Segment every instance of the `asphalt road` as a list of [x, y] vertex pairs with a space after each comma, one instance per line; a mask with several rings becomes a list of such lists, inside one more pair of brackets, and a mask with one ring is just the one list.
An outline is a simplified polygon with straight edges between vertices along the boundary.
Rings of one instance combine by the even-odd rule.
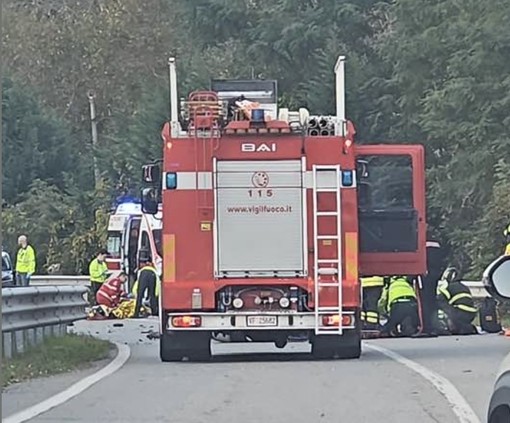
[[[268, 344], [213, 344], [214, 360], [209, 363], [160, 363], [158, 355], [158, 341], [148, 340], [142, 332], [157, 328], [157, 320], [125, 321], [123, 327], [114, 327], [112, 322], [81, 322], [74, 327], [75, 331], [85, 332], [130, 345], [131, 357], [120, 370], [69, 401], [35, 418], [31, 422], [166, 422], [185, 423], [220, 422], [224, 423], [281, 422], [303, 423], [356, 422], [459, 422], [449, 402], [430, 381], [407, 366], [373, 349], [365, 348], [361, 360], [312, 361], [308, 353], [308, 344], [291, 344], [283, 350], [278, 350]], [[432, 339], [389, 339], [372, 341], [368, 344], [386, 348], [449, 380], [457, 389], [483, 422], [491, 389], [500, 363], [510, 351], [510, 339], [495, 335], [481, 335], [466, 337], [447, 337]], [[10, 400], [8, 392], [3, 395], [4, 404]]]

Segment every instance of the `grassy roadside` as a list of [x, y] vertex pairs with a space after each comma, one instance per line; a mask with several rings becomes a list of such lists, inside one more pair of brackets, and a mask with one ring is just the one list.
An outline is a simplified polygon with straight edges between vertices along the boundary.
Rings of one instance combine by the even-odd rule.
[[108, 341], [101, 340], [88, 336], [71, 334], [61, 337], [55, 337], [46, 339], [42, 344], [33, 347], [29, 349], [24, 353], [10, 359], [2, 361], [2, 387], [18, 382], [38, 377], [62, 373], [81, 368], [92, 362], [103, 359], [108, 357], [113, 347]]

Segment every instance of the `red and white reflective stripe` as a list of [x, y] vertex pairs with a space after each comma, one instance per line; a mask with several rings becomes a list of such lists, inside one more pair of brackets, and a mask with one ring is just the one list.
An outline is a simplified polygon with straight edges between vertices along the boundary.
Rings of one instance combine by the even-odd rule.
[[[213, 176], [212, 172], [176, 172], [177, 178], [177, 190], [186, 190], [207, 189], [211, 189], [213, 188], [212, 184]], [[166, 181], [166, 172], [163, 176], [163, 180]], [[163, 188], [166, 189], [166, 187]]]
[[[213, 189], [213, 172], [175, 172], [177, 176], [177, 190], [185, 190], [208, 189]], [[309, 189], [313, 189], [313, 178], [312, 171], [305, 171], [303, 180], [304, 188]], [[353, 177], [354, 179], [354, 183], [352, 187], [356, 186], [355, 178], [356, 176], [354, 171]], [[166, 172], [163, 176], [163, 181], [166, 181]], [[165, 185], [163, 188], [166, 189]]]
[[110, 295], [103, 291], [98, 291], [97, 295], [100, 297], [104, 298], [105, 299], [109, 301], [107, 302], [112, 302], [113, 298]]
[[109, 305], [113, 304], [113, 298], [111, 297], [107, 294], [101, 291], [98, 291], [97, 296], [98, 302], [105, 303], [106, 303]]

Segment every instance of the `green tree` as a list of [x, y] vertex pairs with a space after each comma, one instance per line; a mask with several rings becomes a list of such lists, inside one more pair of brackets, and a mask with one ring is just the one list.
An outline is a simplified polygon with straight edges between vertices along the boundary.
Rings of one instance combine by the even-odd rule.
[[[393, 124], [389, 131], [395, 138], [413, 142], [425, 142], [427, 149], [429, 187], [428, 196], [430, 208], [429, 221], [435, 228], [439, 228], [452, 247], [452, 260], [465, 269], [472, 269], [476, 274], [488, 258], [498, 254], [495, 244], [500, 238], [496, 232], [485, 225], [484, 218], [491, 200], [497, 202], [493, 188], [497, 180], [496, 163], [508, 154], [509, 121], [507, 112], [510, 99], [508, 68], [510, 64], [510, 32], [502, 30], [510, 18], [510, 0], [497, 0], [490, 2], [438, 0], [428, 3], [426, 7], [416, 7], [416, 1], [400, 0], [391, 7], [393, 31], [379, 43], [379, 51], [393, 67], [391, 79], [385, 82], [392, 88], [395, 107], [384, 111]], [[494, 240], [482, 260], [473, 260], [480, 256], [479, 245], [488, 245], [480, 237]]]
[[86, 187], [90, 179], [90, 149], [82, 140], [82, 135], [78, 133], [73, 134], [68, 123], [51, 110], [41, 107], [27, 88], [22, 88], [11, 80], [4, 78], [2, 82], [3, 99], [2, 111], [3, 151], [2, 160], [3, 200], [8, 203], [14, 203], [24, 194], [28, 191], [33, 181], [39, 179], [62, 189], [67, 174], [73, 174], [79, 186]]

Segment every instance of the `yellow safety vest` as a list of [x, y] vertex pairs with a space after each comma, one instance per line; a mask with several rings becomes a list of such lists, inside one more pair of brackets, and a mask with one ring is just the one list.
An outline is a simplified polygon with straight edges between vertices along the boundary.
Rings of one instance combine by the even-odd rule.
[[139, 283], [138, 278], [139, 280], [139, 275], [142, 270], [149, 270], [153, 272], [155, 274], [156, 278], [156, 286], [155, 293], [157, 297], [159, 297], [161, 288], [161, 281], [159, 276], [155, 268], [151, 266], [146, 266], [144, 267], [138, 271], [137, 279], [134, 284], [132, 289], [132, 293], [135, 297], [137, 295]]
[[386, 286], [379, 301], [378, 305], [380, 309], [386, 309], [389, 313], [393, 304], [397, 301], [401, 299], [408, 298], [412, 298], [416, 299], [416, 294], [413, 287], [406, 280], [402, 278], [396, 278], [391, 280], [390, 284]]
[[29, 273], [31, 274], [35, 272], [36, 262], [34, 249], [29, 245], [27, 245], [26, 248], [20, 248], [17, 253], [16, 266], [16, 272], [21, 273]]
[[505, 250], [504, 255], [510, 255], [510, 244], [509, 242], [506, 246]]
[[103, 283], [107, 280], [108, 272], [107, 264], [104, 262], [101, 263], [96, 257], [89, 265], [89, 273], [91, 282]]
[[365, 277], [361, 278], [361, 284], [363, 288], [384, 286], [384, 278], [380, 276], [373, 276], [369, 277]]

